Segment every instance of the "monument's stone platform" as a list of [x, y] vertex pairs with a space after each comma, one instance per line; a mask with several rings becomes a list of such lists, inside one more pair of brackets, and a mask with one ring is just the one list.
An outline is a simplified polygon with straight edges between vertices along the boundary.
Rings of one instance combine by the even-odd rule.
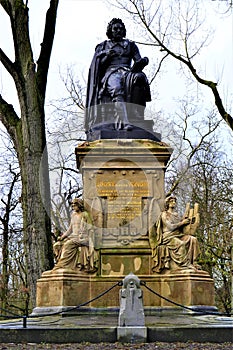
[[[56, 311], [59, 306], [63, 311], [67, 307], [72, 308], [93, 299], [122, 280], [123, 276], [90, 276], [65, 270], [56, 270], [43, 273], [41, 278], [37, 281], [37, 307], [32, 311], [37, 314], [42, 314]], [[174, 309], [177, 305], [172, 304], [172, 302], [187, 306], [199, 308], [197, 310], [206, 310], [207, 306], [214, 311], [214, 294], [213, 281], [205, 271], [195, 272], [181, 271], [181, 273], [161, 275], [139, 275], [141, 281], [147, 284], [145, 285], [153, 290], [155, 294], [145, 287], [143, 288], [143, 302], [145, 307], [156, 308]], [[119, 306], [119, 294], [120, 286], [117, 286], [108, 293], [100, 298], [89, 303], [88, 306], [92, 308], [110, 308]], [[160, 295], [166, 299], [158, 297]]]
[[[17, 319], [0, 321], [0, 343], [53, 343], [57, 344], [78, 343], [86, 342], [91, 343], [100, 343], [102, 342], [113, 343], [118, 341], [117, 334], [118, 311], [112, 312], [112, 315], [95, 312], [91, 312], [87, 310], [80, 310], [79, 315], [67, 317], [61, 317], [60, 315], [28, 318], [27, 323], [27, 328], [22, 327], [23, 323], [21, 319]], [[147, 343], [154, 342], [195, 342], [202, 343], [205, 349], [205, 343], [224, 343], [229, 342], [229, 350], [230, 345], [233, 341], [233, 318], [214, 315], [202, 315], [194, 316], [186, 314], [165, 314], [158, 311], [155, 315], [146, 315], [145, 321], [145, 325], [147, 329], [147, 338], [142, 340]]]

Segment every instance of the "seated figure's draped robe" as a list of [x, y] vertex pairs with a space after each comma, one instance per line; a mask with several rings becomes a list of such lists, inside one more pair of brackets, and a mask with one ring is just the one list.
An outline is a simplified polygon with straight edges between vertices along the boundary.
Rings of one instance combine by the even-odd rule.
[[172, 213], [165, 211], [161, 213], [161, 214], [155, 226], [154, 237], [150, 239], [152, 248], [153, 266], [152, 271], [159, 273], [166, 269], [171, 270], [171, 265], [176, 267], [177, 269], [182, 268], [195, 268], [197, 258], [200, 252], [197, 239], [191, 235], [185, 235], [183, 232], [183, 228], [178, 225], [180, 219], [177, 213]]

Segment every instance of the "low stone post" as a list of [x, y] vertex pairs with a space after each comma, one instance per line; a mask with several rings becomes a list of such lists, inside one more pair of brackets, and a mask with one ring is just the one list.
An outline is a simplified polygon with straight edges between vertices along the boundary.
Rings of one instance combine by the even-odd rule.
[[123, 284], [122, 288], [119, 293], [120, 303], [119, 319], [118, 320], [117, 337], [118, 341], [131, 343], [146, 342], [147, 336], [147, 327], [145, 327], [145, 318], [143, 304], [143, 293], [140, 287], [140, 280], [137, 276], [131, 273], [123, 279]]

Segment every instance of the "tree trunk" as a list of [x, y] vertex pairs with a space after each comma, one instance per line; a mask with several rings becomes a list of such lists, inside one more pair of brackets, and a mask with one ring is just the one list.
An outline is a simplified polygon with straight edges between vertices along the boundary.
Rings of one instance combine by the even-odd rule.
[[43, 271], [47, 270], [53, 267], [53, 257], [51, 237], [50, 212], [50, 193], [48, 171], [47, 155], [45, 135], [44, 118], [43, 107], [37, 105], [38, 98], [36, 89], [33, 85], [33, 78], [27, 82], [27, 109], [21, 114], [21, 118], [27, 126], [27, 128], [22, 128], [22, 148], [17, 149], [20, 164], [22, 181], [22, 198], [24, 234], [25, 249], [28, 268], [28, 283], [30, 287], [31, 300], [35, 300], [36, 290], [36, 281]]
[[21, 113], [19, 117], [14, 110], [12, 105], [8, 103], [0, 96], [0, 119], [3, 123], [8, 131], [14, 143], [17, 153], [21, 172], [22, 186], [22, 199], [23, 215], [24, 237], [27, 266], [27, 272], [31, 298], [33, 307], [35, 305], [36, 289], [36, 282], [42, 272], [53, 267], [53, 257], [51, 237], [50, 212], [50, 196], [45, 126], [44, 104], [48, 70], [55, 30], [57, 9], [59, 0], [51, 0], [47, 13], [43, 41], [41, 45], [41, 52], [36, 66], [33, 57], [29, 34], [28, 17], [28, 9], [23, 0], [12, 1], [10, 0], [0, 0], [0, 3], [10, 18], [15, 52], [15, 62], [11, 61], [0, 48], [0, 60], [6, 69], [11, 75], [14, 80], [18, 95]]

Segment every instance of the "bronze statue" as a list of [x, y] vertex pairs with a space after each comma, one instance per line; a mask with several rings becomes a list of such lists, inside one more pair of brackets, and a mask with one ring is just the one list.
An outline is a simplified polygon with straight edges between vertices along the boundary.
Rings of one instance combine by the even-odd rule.
[[149, 237], [152, 250], [153, 265], [152, 270], [158, 273], [174, 270], [187, 269], [194, 271], [202, 269], [197, 263], [197, 259], [200, 252], [197, 238], [193, 236], [199, 223], [198, 205], [196, 203], [193, 210], [187, 204], [184, 216], [180, 219], [177, 212], [175, 211], [176, 203], [176, 197], [170, 195], [165, 202], [165, 210], [160, 214], [156, 223], [150, 228]]
[[[102, 124], [112, 124], [114, 129], [120, 130], [121, 129], [129, 131], [133, 129], [129, 119], [129, 114], [133, 115], [134, 119], [143, 118], [146, 102], [151, 100], [150, 90], [147, 78], [142, 70], [148, 63], [148, 57], [142, 58], [135, 42], [125, 39], [126, 33], [126, 29], [124, 24], [121, 19], [113, 18], [108, 25], [106, 34], [109, 39], [97, 45], [93, 59], [90, 67], [88, 81], [86, 105], [85, 126], [86, 133], [97, 125]], [[127, 109], [126, 103], [132, 106], [130, 113]], [[132, 61], [135, 61], [132, 67]]]
[[89, 273], [92, 273], [96, 271], [97, 254], [94, 248], [94, 232], [91, 218], [89, 213], [85, 211], [81, 199], [75, 198], [72, 202], [72, 206], [73, 212], [71, 216], [71, 220], [70, 225], [67, 231], [61, 235], [60, 239], [54, 245], [54, 254], [58, 257], [58, 261], [53, 270], [62, 269], [71, 269], [75, 271], [81, 271]]

